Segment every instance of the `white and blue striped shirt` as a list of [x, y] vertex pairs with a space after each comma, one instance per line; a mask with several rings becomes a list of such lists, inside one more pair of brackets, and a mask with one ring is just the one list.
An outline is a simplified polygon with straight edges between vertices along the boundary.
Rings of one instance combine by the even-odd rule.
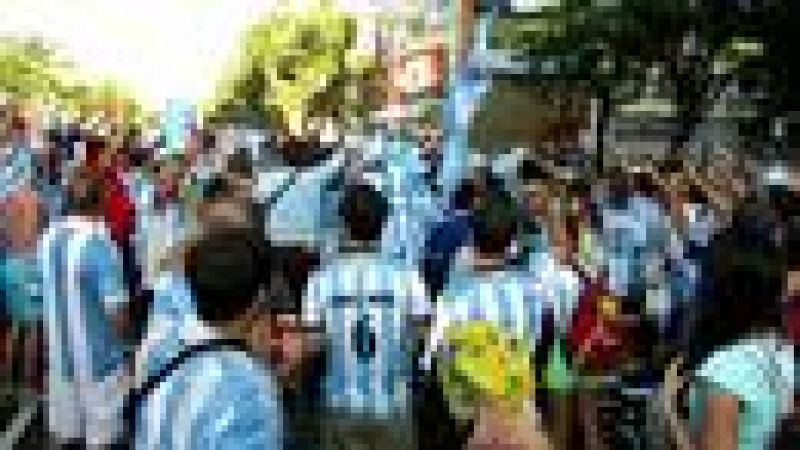
[[38, 260], [43, 282], [43, 302], [48, 351], [48, 410], [51, 430], [62, 439], [80, 439], [92, 444], [103, 444], [112, 442], [120, 431], [119, 424], [123, 395], [125, 390], [122, 372], [123, 346], [111, 324], [110, 317], [128, 299], [124, 289], [121, 263], [116, 247], [103, 223], [79, 217], [69, 217], [51, 225], [39, 242]]
[[351, 413], [376, 417], [386, 417], [391, 414], [403, 414], [407, 411], [415, 332], [414, 328], [415, 320], [427, 317], [430, 309], [425, 288], [417, 272], [406, 268], [383, 256], [371, 254], [355, 254], [332, 263], [313, 276], [308, 284], [303, 307], [304, 321], [311, 325], [323, 325], [330, 345], [329, 369], [324, 382], [325, 395], [329, 406]]
[[[140, 405], [136, 422], [138, 427], [135, 431], [135, 448], [145, 450], [164, 450], [243, 449], [276, 450], [282, 448], [282, 422], [278, 391], [267, 369], [245, 351], [220, 349], [202, 353], [190, 358], [161, 382]], [[137, 355], [135, 379], [138, 385], [142, 385], [145, 379], [158, 373], [187, 346], [217, 337], [216, 331], [203, 323], [197, 316], [189, 287], [184, 277], [179, 274], [165, 272], [160, 274], [155, 284], [154, 301], [145, 337]]]
[[448, 328], [453, 325], [470, 321], [487, 321], [497, 326], [509, 336], [529, 344], [532, 349], [540, 336], [543, 302], [534, 286], [533, 280], [526, 274], [516, 270], [495, 270], [482, 272], [466, 267], [455, 267], [437, 303], [434, 321], [427, 346], [424, 365], [430, 367], [432, 356], [441, 349]]

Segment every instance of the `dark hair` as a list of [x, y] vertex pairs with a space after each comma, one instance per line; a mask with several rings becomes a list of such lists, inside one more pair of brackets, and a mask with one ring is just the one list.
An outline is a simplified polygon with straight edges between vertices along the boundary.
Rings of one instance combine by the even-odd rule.
[[470, 209], [476, 197], [478, 189], [476, 181], [473, 179], [467, 179], [462, 182], [452, 196], [451, 203], [452, 207], [459, 210], [466, 210]]
[[687, 196], [689, 203], [703, 205], [709, 204], [709, 199], [707, 195], [701, 187], [694, 183], [689, 185]]
[[518, 172], [518, 179], [522, 182], [528, 183], [533, 182], [543, 182], [550, 179], [550, 175], [539, 162], [530, 158], [526, 158], [520, 165]]
[[570, 198], [584, 200], [588, 199], [591, 193], [591, 187], [589, 183], [582, 179], [575, 179], [570, 182], [567, 186], [567, 194]]
[[620, 169], [614, 168], [608, 176], [609, 183], [608, 187], [609, 191], [609, 197], [608, 202], [610, 207], [617, 208], [623, 208], [627, 203], [628, 198], [632, 195], [633, 189], [631, 177]]
[[234, 319], [247, 310], [256, 299], [261, 279], [259, 269], [263, 260], [263, 242], [254, 230], [243, 228], [231, 228], [225, 229], [217, 228], [205, 235], [190, 248], [186, 272], [195, 296], [199, 315], [203, 320], [213, 323], [225, 322]]
[[237, 148], [235, 152], [229, 157], [227, 166], [228, 172], [244, 178], [252, 178], [253, 172], [253, 162], [250, 154], [247, 148]]
[[658, 165], [657, 169], [660, 175], [678, 174], [684, 171], [685, 164], [683, 160], [679, 158], [666, 158], [662, 163]]
[[350, 238], [359, 242], [374, 242], [380, 239], [389, 211], [389, 205], [386, 197], [369, 184], [364, 183], [352, 184], [346, 188], [339, 205], [339, 214], [343, 221]]
[[710, 243], [706, 257], [701, 266], [703, 276], [696, 320], [692, 325], [692, 341], [689, 361], [691, 366], [699, 363], [718, 346], [728, 344], [752, 331], [781, 326], [780, 298], [783, 290], [787, 267], [785, 245], [778, 237], [781, 225], [765, 205], [748, 202], [735, 213], [730, 227], [721, 233]]
[[787, 257], [787, 265], [789, 270], [800, 270], [800, 216], [788, 218], [786, 226], [786, 242], [785, 242]]
[[517, 236], [517, 223], [518, 217], [516, 203], [509, 193], [505, 191], [490, 190], [485, 201], [478, 206], [475, 212], [473, 231], [474, 244], [479, 253], [486, 255], [498, 256], [504, 254]]
[[268, 308], [274, 312], [299, 314], [302, 308], [302, 300], [304, 291], [311, 274], [319, 267], [320, 258], [317, 253], [298, 246], [270, 246], [266, 257], [267, 263], [261, 273], [266, 277], [269, 287], [267, 294], [269, 303]]
[[204, 200], [209, 201], [217, 200], [223, 198], [230, 193], [232, 189], [227, 179], [219, 174], [214, 174], [203, 188], [203, 196]]
[[68, 214], [91, 215], [95, 215], [100, 213], [102, 205], [102, 186], [101, 179], [90, 170], [80, 169], [71, 175], [69, 185], [66, 190], [65, 209]]
[[651, 197], [657, 196], [659, 194], [660, 190], [655, 181], [652, 174], [648, 172], [637, 172], [632, 175], [633, 187], [634, 193]]
[[773, 208], [779, 215], [782, 221], [788, 222], [792, 220], [800, 217], [800, 195], [786, 186], [771, 186], [768, 190], [769, 201]]

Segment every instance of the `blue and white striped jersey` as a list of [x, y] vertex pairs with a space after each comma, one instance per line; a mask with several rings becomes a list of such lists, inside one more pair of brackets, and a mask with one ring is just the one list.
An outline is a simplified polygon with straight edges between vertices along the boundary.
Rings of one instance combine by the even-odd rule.
[[185, 204], [179, 201], [172, 201], [160, 207], [156, 208], [156, 186], [141, 173], [135, 173], [129, 177], [126, 183], [136, 208], [136, 232], [133, 239], [136, 250], [137, 259], [142, 271], [144, 285], [152, 289], [159, 275], [158, 268], [171, 251], [185, 242], [189, 232], [189, 227]]
[[534, 284], [530, 277], [521, 271], [513, 270], [498, 270], [481, 272], [465, 267], [456, 267], [450, 275], [450, 278], [437, 303], [433, 325], [427, 346], [424, 364], [429, 368], [432, 355], [440, 350], [447, 330], [451, 325], [472, 321], [487, 321], [493, 323], [508, 335], [529, 343], [532, 349], [540, 335], [543, 303], [534, 288]]
[[404, 414], [407, 410], [415, 334], [414, 320], [427, 317], [430, 309], [425, 288], [417, 272], [406, 268], [382, 256], [370, 254], [356, 254], [334, 262], [315, 274], [310, 280], [305, 295], [303, 309], [304, 321], [311, 325], [323, 325], [330, 348], [328, 372], [324, 384], [325, 397], [329, 405], [351, 413], [381, 418], [395, 413]]
[[533, 253], [528, 260], [527, 271], [532, 283], [536, 298], [542, 301], [542, 308], [548, 308], [553, 314], [553, 318], [557, 331], [564, 333], [569, 329], [574, 311], [577, 306], [581, 288], [581, 281], [579, 275], [569, 267], [562, 265], [552, 253], [546, 250]]
[[426, 173], [431, 170], [424, 160], [416, 143], [386, 133], [378, 136], [369, 153], [382, 162], [381, 167], [379, 187], [387, 196], [391, 206], [390, 215], [383, 238], [382, 247], [385, 254], [411, 265], [421, 263], [426, 236], [433, 224], [442, 219], [441, 213], [450, 197], [464, 177], [468, 167], [469, 152], [467, 138], [467, 132], [472, 111], [477, 107], [489, 86], [485, 81], [458, 77], [453, 81], [450, 93], [445, 101], [444, 113], [445, 117], [444, 138], [442, 145], [442, 163], [435, 183], [439, 188], [437, 193], [426, 179]]
[[[134, 448], [145, 450], [189, 449], [246, 449], [273, 450], [282, 448], [282, 423], [278, 391], [267, 369], [251, 356], [243, 351], [222, 349], [193, 356], [161, 382], [139, 406]], [[218, 334], [200, 320], [195, 311], [188, 283], [180, 274], [165, 272], [160, 274], [155, 284], [154, 302], [144, 340], [136, 357], [135, 381], [141, 384], [148, 377], [158, 373], [186, 346], [214, 338]]]
[[64, 439], [85, 439], [89, 442], [101, 444], [112, 442], [119, 430], [119, 422], [124, 389], [122, 373], [123, 345], [112, 326], [110, 316], [128, 299], [124, 287], [121, 263], [116, 247], [103, 223], [77, 217], [70, 217], [51, 225], [40, 240], [38, 248], [38, 260], [43, 282], [43, 301], [48, 353], [48, 400], [50, 429]]

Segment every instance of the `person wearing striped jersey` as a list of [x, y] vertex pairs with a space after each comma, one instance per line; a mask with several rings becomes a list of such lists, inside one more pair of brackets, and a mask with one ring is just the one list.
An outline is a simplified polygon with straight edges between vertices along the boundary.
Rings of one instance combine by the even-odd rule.
[[43, 288], [42, 292], [48, 361], [46, 405], [49, 429], [56, 441], [96, 448], [115, 442], [121, 431], [121, 409], [128, 382], [125, 374], [123, 329], [118, 326], [128, 298], [124, 285], [120, 255], [101, 216], [99, 187], [78, 174], [69, 187], [67, 201], [70, 214], [50, 224], [38, 242], [37, 257]]
[[463, 250], [437, 303], [434, 321], [424, 361], [426, 367], [430, 367], [430, 358], [441, 346], [445, 331], [450, 326], [467, 321], [482, 320], [493, 324], [512, 337], [526, 341], [533, 349], [541, 328], [542, 305], [527, 274], [510, 264], [508, 260], [517, 234], [517, 213], [513, 199], [506, 192], [495, 192], [488, 195], [485, 201], [477, 206], [473, 226], [473, 244]]
[[387, 71], [388, 81], [384, 107], [375, 114], [374, 132], [358, 154], [355, 171], [375, 176], [389, 200], [390, 212], [380, 248], [388, 257], [413, 266], [420, 265], [425, 257], [426, 239], [443, 218], [456, 191], [469, 174], [470, 155], [468, 138], [469, 124], [490, 86], [488, 79], [476, 65], [476, 53], [485, 49], [492, 18], [491, 14], [475, 15], [477, 4], [470, 0], [448, 1], [430, 3], [431, 20], [428, 35], [420, 45], [407, 46], [404, 39], [402, 52], [380, 41], [379, 51], [390, 56]]
[[304, 297], [303, 312], [305, 324], [321, 329], [328, 353], [328, 367], [323, 383], [323, 401], [330, 414], [328, 424], [323, 426], [323, 441], [332, 448], [353, 448], [358, 445], [368, 448], [415, 448], [411, 417], [411, 379], [415, 338], [429, 311], [426, 289], [418, 272], [383, 255], [378, 248], [389, 207], [386, 199], [373, 186], [363, 183], [350, 186], [346, 189], [339, 207], [346, 231], [343, 257], [325, 266], [310, 278]]
[[269, 314], [264, 313], [258, 294], [262, 279], [259, 268], [263, 254], [258, 233], [250, 229], [233, 226], [227, 228], [219, 227], [205, 233], [187, 250], [187, 267], [162, 271], [156, 278], [146, 331], [134, 357], [134, 386], [140, 387], [138, 403], [130, 410], [132, 447], [138, 449], [262, 449], [273, 450], [283, 448], [282, 418], [279, 392], [272, 373], [260, 357], [262, 335], [269, 335]]

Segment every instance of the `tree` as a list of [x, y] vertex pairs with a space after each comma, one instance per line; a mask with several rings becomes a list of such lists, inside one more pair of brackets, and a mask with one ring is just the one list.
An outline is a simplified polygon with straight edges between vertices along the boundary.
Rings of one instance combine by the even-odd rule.
[[[694, 133], [713, 99], [715, 91], [725, 79], [750, 77], [763, 78], [782, 71], [775, 57], [782, 54], [776, 27], [788, 6], [786, 0], [764, 0], [759, 7], [744, 11], [723, 0], [653, 0], [644, 2], [637, 0], [600, 1], [596, 0], [564, 0], [534, 12], [508, 16], [496, 33], [496, 47], [514, 50], [531, 68], [528, 78], [539, 82], [550, 78], [578, 89], [585, 89], [601, 101], [603, 121], [618, 106], [636, 98], [651, 80], [644, 76], [651, 67], [661, 67], [665, 72], [661, 82], [677, 110], [678, 126], [671, 143], [672, 154], [681, 152]], [[765, 44], [763, 53], [746, 55], [730, 51], [743, 41]], [[548, 67], [557, 66], [557, 70], [543, 71], [541, 60], [549, 61]], [[778, 83], [774, 83], [773, 95], [782, 96]], [[729, 70], [720, 75], [719, 66], [727, 66]], [[596, 139], [602, 145], [602, 136]]]
[[220, 84], [209, 114], [212, 121], [225, 121], [257, 123], [299, 135], [303, 133], [312, 118], [335, 118], [343, 125], [352, 119], [364, 116], [368, 90], [378, 74], [375, 56], [358, 51], [355, 40], [357, 25], [355, 17], [323, 5], [319, 8], [304, 12], [280, 11], [270, 13], [244, 33], [239, 56], [230, 73]]
[[38, 39], [5, 39], [0, 40], [0, 89], [0, 93], [15, 101], [35, 101], [52, 108], [57, 112], [72, 115], [72, 120], [87, 122], [95, 118], [102, 117], [125, 129], [140, 125], [146, 113], [134, 96], [114, 80], [88, 81], [80, 78], [73, 63], [58, 53], [53, 47]]

